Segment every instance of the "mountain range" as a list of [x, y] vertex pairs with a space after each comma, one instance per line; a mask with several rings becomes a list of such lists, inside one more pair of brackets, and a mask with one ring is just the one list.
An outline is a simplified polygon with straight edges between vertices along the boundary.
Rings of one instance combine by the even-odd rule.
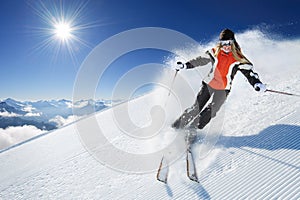
[[74, 102], [65, 99], [55, 100], [24, 101], [19, 101], [9, 98], [0, 102], [0, 128], [4, 129], [8, 127], [15, 126], [31, 125], [36, 127], [42, 130], [52, 130], [66, 124], [59, 122], [59, 119], [66, 119], [75, 114], [72, 113], [76, 113], [76, 117], [82, 117], [101, 110], [111, 106], [112, 101], [108, 100], [82, 100]]

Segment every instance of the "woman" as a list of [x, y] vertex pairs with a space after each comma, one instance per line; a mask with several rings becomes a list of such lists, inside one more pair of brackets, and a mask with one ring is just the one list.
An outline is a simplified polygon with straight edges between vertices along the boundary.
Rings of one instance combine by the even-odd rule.
[[[194, 104], [190, 108], [186, 109], [182, 115], [172, 124], [172, 127], [177, 128], [177, 129], [186, 127], [203, 129], [216, 114], [226, 99], [230, 91], [232, 81], [237, 71], [242, 72], [249, 82], [255, 89], [255, 90], [265, 92], [267, 87], [259, 80], [258, 74], [253, 71], [252, 63], [242, 54], [240, 47], [235, 39], [233, 31], [225, 28], [220, 34], [218, 43], [216, 47], [206, 52], [205, 58], [200, 56], [186, 63], [178, 62], [178, 69], [182, 69], [184, 68], [189, 69], [205, 65], [211, 62], [212, 67], [207, 77], [203, 80], [201, 89]], [[204, 109], [204, 107], [212, 96], [212, 101]]]

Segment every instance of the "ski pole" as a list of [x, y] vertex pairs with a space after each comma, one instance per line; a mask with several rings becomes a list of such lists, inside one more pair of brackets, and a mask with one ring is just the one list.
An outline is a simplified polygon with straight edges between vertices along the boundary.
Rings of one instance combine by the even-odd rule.
[[175, 81], [175, 79], [179, 70], [180, 69], [176, 69], [175, 73], [172, 80], [169, 90], [168, 96], [166, 97], [169, 97], [171, 93], [171, 90]]
[[176, 69], [175, 74], [174, 75], [170, 86], [168, 95], [164, 106], [165, 108], [167, 104], [170, 96], [171, 95], [171, 91], [173, 87], [175, 80], [176, 77], [179, 71], [179, 69]]
[[176, 69], [175, 73], [172, 80], [169, 90], [168, 95], [165, 102], [164, 107], [166, 107], [169, 97], [171, 93], [172, 88], [174, 84], [176, 76], [177, 76], [179, 69]]
[[300, 95], [290, 93], [278, 91], [269, 89], [267, 89], [266, 92], [270, 92], [280, 94], [294, 96], [300, 97]]
[[[158, 181], [160, 181], [164, 183], [167, 183], [168, 174], [169, 170], [169, 167], [168, 162], [165, 156], [163, 154], [156, 177]], [[172, 88], [175, 81], [175, 79], [178, 73], [179, 69], [176, 69], [175, 73], [172, 80], [168, 93], [168, 95], [165, 101], [164, 108], [166, 107], [169, 97], [171, 93]]]
[[180, 67], [175, 69], [176, 70], [171, 84], [170, 87], [169, 92], [167, 97], [167, 101], [169, 96], [170, 96], [171, 90], [173, 86], [174, 82], [178, 72], [179, 72], [180, 69], [184, 69], [185, 67], [184, 68], [185, 64], [183, 64], [180, 60], [179, 62], [178, 60], [177, 65], [180, 65]]

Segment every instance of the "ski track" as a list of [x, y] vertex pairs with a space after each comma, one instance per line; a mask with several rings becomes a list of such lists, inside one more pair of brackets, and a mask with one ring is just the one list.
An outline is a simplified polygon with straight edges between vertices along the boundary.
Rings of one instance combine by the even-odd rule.
[[[211, 188], [216, 188], [210, 192], [213, 194], [218, 194], [214, 198], [229, 199], [234, 194], [239, 194], [234, 197], [240, 199], [246, 199], [250, 197], [254, 199], [259, 199], [280, 198], [289, 194], [293, 190], [290, 188], [299, 188], [299, 183], [293, 180], [298, 179], [300, 175], [299, 150], [280, 150], [270, 151], [262, 149], [242, 148], [233, 150], [238, 156], [233, 156], [225, 152], [225, 155], [219, 155], [222, 161], [227, 160], [227, 165], [230, 159], [235, 159], [239, 166], [235, 170], [231, 170], [235, 173], [228, 178], [227, 173], [223, 173], [219, 165], [215, 169], [211, 167], [210, 171], [218, 170], [213, 178], [215, 179]], [[297, 112], [292, 115], [285, 120], [290, 122], [295, 120], [300, 113]], [[230, 183], [235, 183], [234, 188], [226, 187], [218, 188], [216, 184], [227, 185]], [[292, 141], [299, 142], [299, 135], [295, 134], [294, 138], [287, 138]], [[253, 140], [246, 141], [249, 145], [255, 142], [262, 142]], [[296, 196], [299, 195], [299, 192], [294, 191], [297, 195], [288, 199], [297, 199]], [[222, 177], [226, 177], [226, 180], [222, 180]], [[292, 142], [289, 146], [295, 145]], [[243, 173], [239, 171], [243, 169]], [[251, 185], [250, 189], [247, 185]], [[276, 129], [272, 130], [276, 132]], [[209, 185], [205, 186], [209, 188]]]

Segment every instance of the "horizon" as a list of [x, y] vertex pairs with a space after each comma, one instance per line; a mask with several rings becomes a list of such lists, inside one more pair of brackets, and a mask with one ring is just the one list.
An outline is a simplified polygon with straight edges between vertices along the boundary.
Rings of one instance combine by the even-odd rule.
[[[30, 100], [31, 99], [22, 100], [16, 99], [14, 98], [9, 97], [7, 98], [0, 99], [0, 102], [5, 102], [3, 101], [11, 100], [24, 103], [27, 102], [32, 102], [47, 101], [69, 101], [73, 102], [73, 100], [71, 99], [64, 99], [66, 98], [58, 99], [38, 99]], [[122, 99], [117, 100], [105, 99], [82, 99], [77, 101], [87, 101], [91, 100], [96, 101], [121, 101]]]

